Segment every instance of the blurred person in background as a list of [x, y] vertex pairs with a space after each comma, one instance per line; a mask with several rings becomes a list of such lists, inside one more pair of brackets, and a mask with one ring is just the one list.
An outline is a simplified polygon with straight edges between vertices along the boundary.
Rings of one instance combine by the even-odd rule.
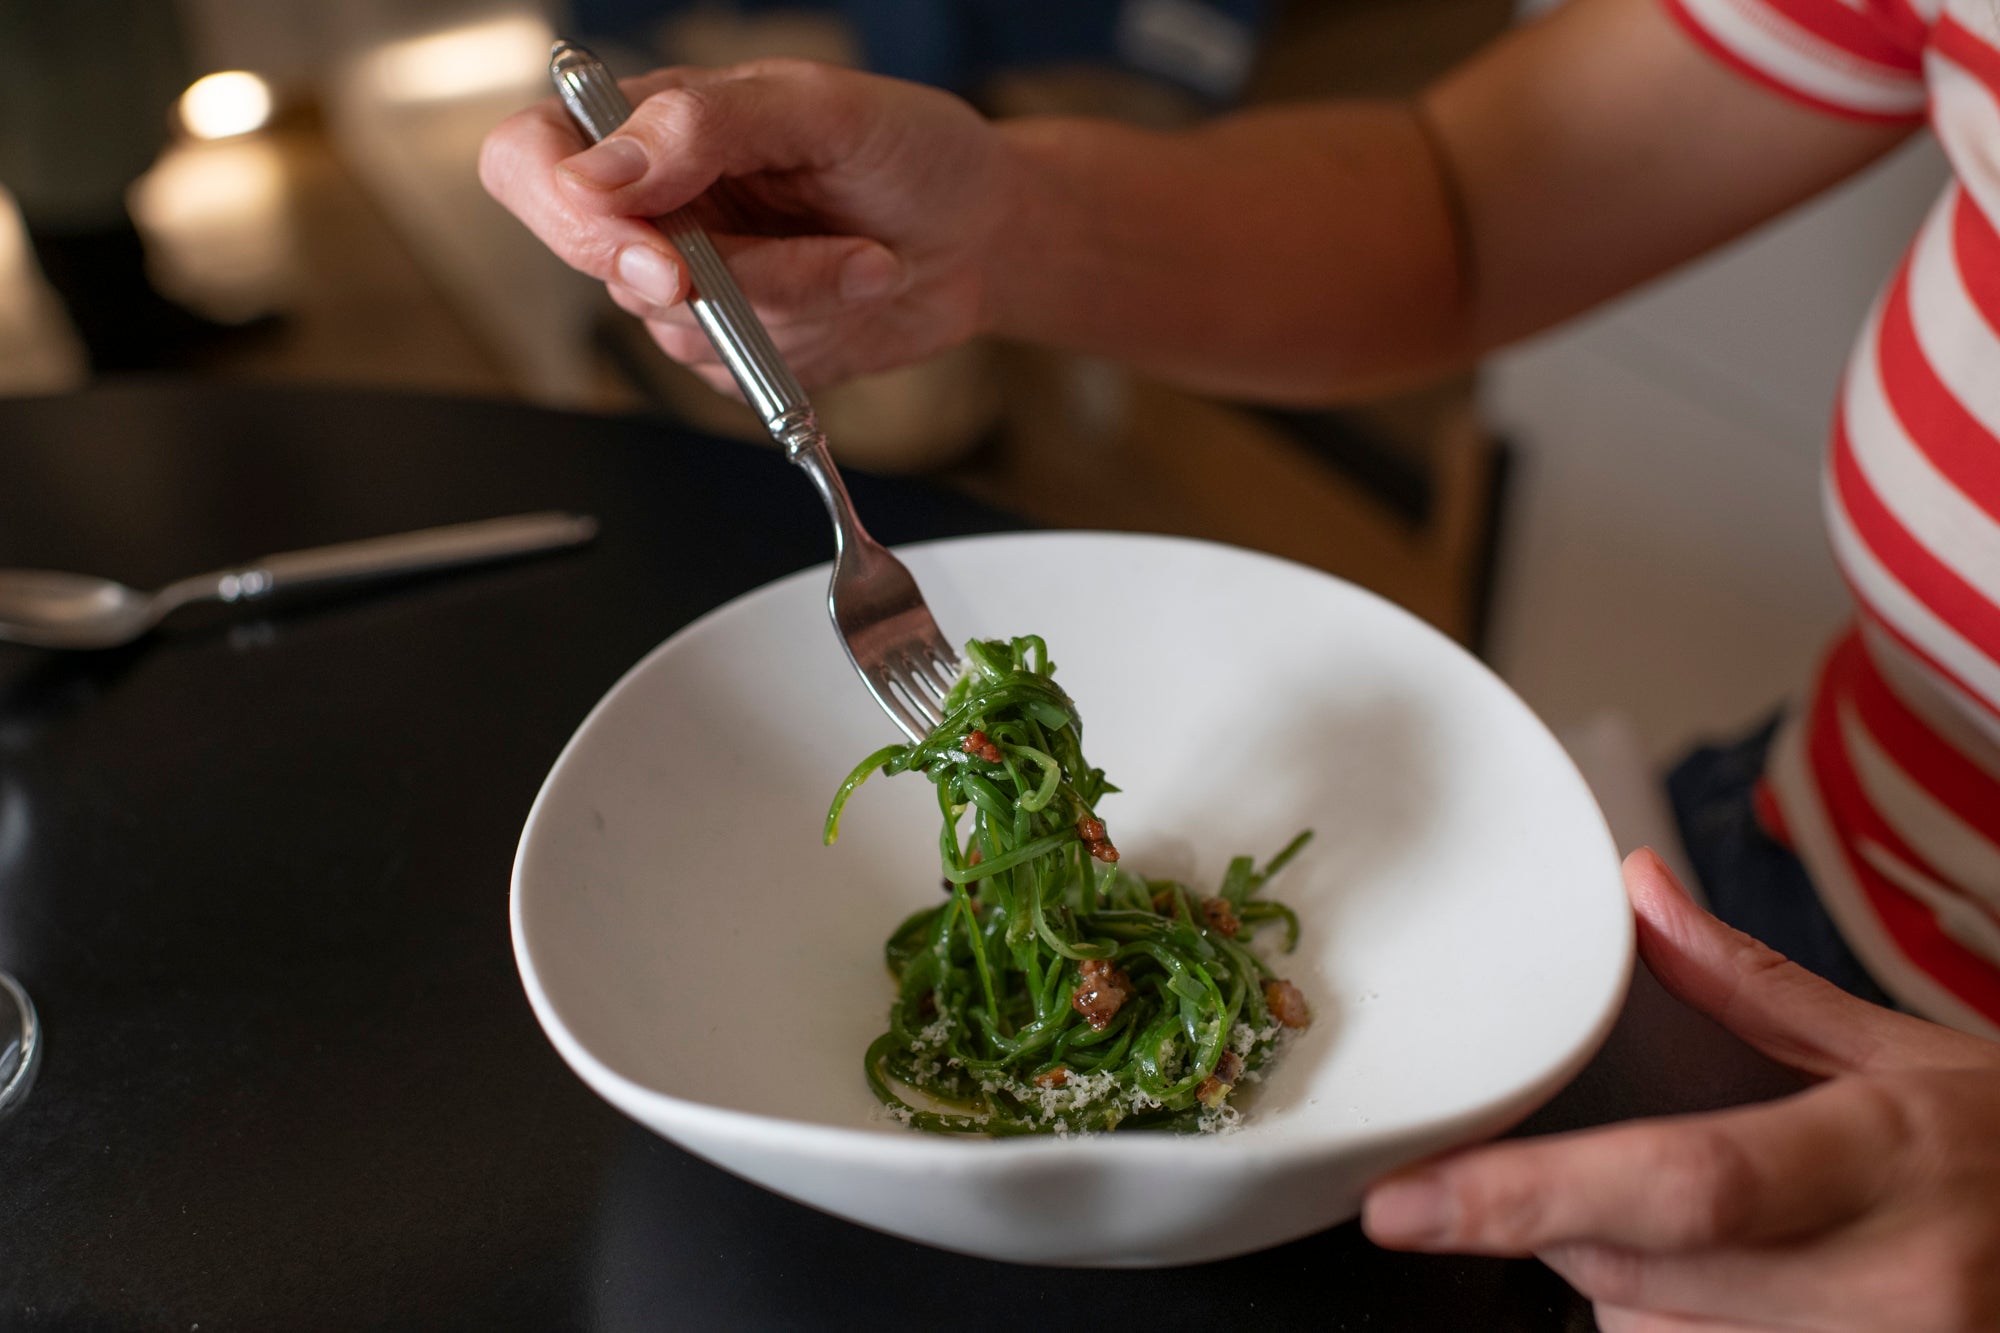
[[719, 6], [710, 0], [577, 0], [569, 7], [574, 30], [629, 44], [673, 48], [676, 22], [692, 17], [708, 24], [732, 24], [754, 34], [759, 19], [813, 17], [836, 20], [850, 61], [877, 73], [923, 82], [982, 104], [997, 78], [1016, 71], [1082, 70], [1140, 75], [1190, 95], [1211, 108], [1235, 101], [1249, 76], [1257, 42], [1276, 8], [1272, 0], [735, 0]]
[[1720, 919], [1695, 906], [1650, 852], [1625, 865], [1644, 958], [1672, 992], [1816, 1083], [1768, 1105], [1470, 1149], [1398, 1174], [1370, 1193], [1363, 1224], [1383, 1245], [1543, 1258], [1594, 1300], [1605, 1330], [2000, 1329], [2000, 476], [2000, 7], [1991, 0], [1577, 0], [1514, 32], [1408, 103], [1330, 103], [1250, 111], [1177, 135], [1059, 117], [991, 123], [943, 92], [793, 61], [661, 71], [628, 84], [639, 112], [619, 133], [589, 150], [552, 101], [496, 129], [481, 159], [487, 187], [571, 265], [602, 281], [669, 354], [724, 388], [727, 375], [687, 311], [685, 266], [647, 222], [725, 180], [754, 223], [717, 242], [803, 382], [824, 385], [992, 333], [1116, 359], [1201, 391], [1290, 404], [1348, 400], [1452, 369], [1627, 290], [1853, 175], [1931, 121], [1957, 173], [1863, 330], [1837, 410], [1826, 485], [1829, 528], [1860, 612], [1781, 726], [1692, 758], [1670, 782], [1682, 829]]
[[12, 194], [42, 273], [65, 307], [95, 372], [181, 367], [210, 344], [236, 336], [240, 328], [210, 320], [160, 295], [149, 279], [145, 246], [127, 208], [127, 191], [153, 164], [169, 140], [171, 109], [190, 78], [178, 21], [170, 0], [0, 0], [0, 183]]

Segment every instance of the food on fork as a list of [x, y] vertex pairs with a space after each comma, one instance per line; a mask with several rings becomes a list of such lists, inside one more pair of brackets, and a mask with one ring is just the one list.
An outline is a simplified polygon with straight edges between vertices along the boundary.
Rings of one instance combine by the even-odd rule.
[[833, 843], [846, 801], [873, 772], [922, 771], [937, 787], [945, 903], [913, 913], [889, 938], [884, 952], [898, 987], [886, 1031], [866, 1050], [866, 1079], [889, 1115], [917, 1129], [942, 1133], [1012, 1135], [1145, 1128], [1214, 1132], [1241, 1119], [1232, 1097], [1276, 1056], [1287, 1034], [1311, 1021], [1302, 993], [1247, 946], [1259, 926], [1281, 920], [1289, 953], [1300, 929], [1292, 909], [1257, 895], [1311, 838], [1303, 831], [1260, 870], [1247, 855], [1232, 860], [1215, 894], [1203, 896], [1178, 881], [1142, 878], [1125, 867], [1095, 804], [1116, 789], [1083, 757], [1078, 710], [1055, 680], [1044, 641], [1027, 636], [967, 643], [965, 671], [944, 702], [942, 722], [919, 743], [886, 746], [865, 758], [840, 785], [826, 818], [824, 841]]

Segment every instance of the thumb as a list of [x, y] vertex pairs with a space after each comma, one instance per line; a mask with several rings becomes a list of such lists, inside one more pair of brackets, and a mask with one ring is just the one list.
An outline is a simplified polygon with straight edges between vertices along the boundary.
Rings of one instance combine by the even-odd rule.
[[1650, 970], [1672, 994], [1775, 1060], [1815, 1076], [1961, 1062], [1973, 1058], [1967, 1044], [1985, 1045], [1972, 1037], [1860, 1000], [1698, 907], [1656, 853], [1644, 848], [1625, 859], [1624, 874], [1629, 898], [1637, 917], [1639, 950]]

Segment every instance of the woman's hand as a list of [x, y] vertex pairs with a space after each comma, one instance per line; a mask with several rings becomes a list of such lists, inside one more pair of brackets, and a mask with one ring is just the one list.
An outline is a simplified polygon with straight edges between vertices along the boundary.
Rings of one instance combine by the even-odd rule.
[[2000, 1046], [1856, 1000], [1698, 909], [1654, 854], [1642, 851], [1626, 861], [1626, 876], [1646, 963], [1672, 992], [1772, 1057], [1824, 1080], [1812, 1089], [1770, 1104], [1479, 1147], [1410, 1170], [1377, 1185], [1367, 1199], [1363, 1225], [1377, 1243], [1398, 1248], [1500, 1255], [1537, 1255], [1593, 1300], [1605, 1333], [1796, 1329], [1960, 1333], [2000, 1328]]
[[909, 362], [963, 341], [982, 328], [988, 248], [1013, 194], [999, 135], [971, 107], [944, 93], [910, 84], [804, 62], [770, 60], [718, 70], [672, 69], [624, 82], [636, 113], [619, 131], [590, 149], [554, 98], [507, 119], [486, 138], [479, 165], [485, 187], [567, 263], [606, 284], [619, 305], [644, 320], [666, 353], [727, 388], [728, 374], [686, 308], [687, 272], [674, 248], [646, 221], [703, 197], [697, 211], [736, 278], [802, 382], [813, 385]]

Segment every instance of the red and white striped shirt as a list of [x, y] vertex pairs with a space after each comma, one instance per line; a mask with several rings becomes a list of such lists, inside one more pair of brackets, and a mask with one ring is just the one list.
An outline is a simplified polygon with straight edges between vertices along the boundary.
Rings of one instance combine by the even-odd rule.
[[1845, 939], [1882, 986], [1907, 1007], [1966, 1030], [2000, 1037], [2000, 229], [2000, 0], [1666, 0], [1670, 10], [1699, 43], [1751, 78], [1832, 115], [1914, 125], [1928, 118], [1955, 170], [1952, 180], [1870, 314], [1846, 372], [1824, 473], [1825, 504], [1835, 555], [1859, 606], [1856, 622], [1829, 652], [1808, 705], [1794, 713], [1775, 745], [1762, 798], [1767, 821], [1794, 845]]

